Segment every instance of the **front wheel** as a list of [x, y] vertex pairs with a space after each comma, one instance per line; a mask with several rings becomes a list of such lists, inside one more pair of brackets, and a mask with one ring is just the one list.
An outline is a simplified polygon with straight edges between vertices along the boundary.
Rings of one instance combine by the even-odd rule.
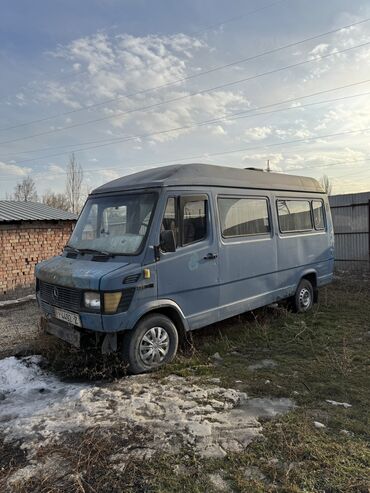
[[314, 300], [314, 292], [313, 287], [310, 281], [306, 279], [302, 279], [299, 284], [295, 294], [292, 300], [293, 311], [297, 313], [303, 313], [308, 311], [312, 308]]
[[137, 374], [152, 371], [163, 365], [168, 363], [173, 359], [176, 354], [178, 345], [178, 333], [174, 324], [167, 316], [160, 314], [152, 314], [141, 319], [133, 330], [124, 335], [122, 353], [124, 361], [128, 364], [128, 369], [130, 373]]

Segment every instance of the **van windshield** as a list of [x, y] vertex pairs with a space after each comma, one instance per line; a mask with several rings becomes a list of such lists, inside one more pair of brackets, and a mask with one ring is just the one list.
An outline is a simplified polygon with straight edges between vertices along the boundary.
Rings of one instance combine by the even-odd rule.
[[132, 255], [138, 253], [146, 236], [157, 198], [156, 193], [141, 193], [137, 194], [124, 194], [120, 196], [89, 198], [79, 218], [67, 246], [80, 250], [89, 250], [111, 254]]

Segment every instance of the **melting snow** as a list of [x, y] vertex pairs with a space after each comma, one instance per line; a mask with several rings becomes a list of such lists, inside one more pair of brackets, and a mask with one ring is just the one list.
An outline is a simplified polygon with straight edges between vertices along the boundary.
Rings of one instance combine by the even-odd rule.
[[30, 417], [37, 415], [44, 412], [48, 412], [48, 407], [66, 399], [70, 399], [78, 395], [82, 385], [77, 386], [63, 383], [53, 375], [45, 372], [39, 366], [42, 359], [40, 356], [32, 356], [19, 359], [11, 357], [0, 360], [0, 429], [3, 429], [8, 423], [11, 428], [13, 420]]
[[322, 429], [327, 427], [322, 423], [317, 421], [314, 421], [314, 426], [319, 429]]
[[[290, 399], [249, 399], [245, 393], [217, 386], [215, 380], [208, 386], [191, 379], [174, 376], [167, 377], [160, 382], [150, 375], [143, 375], [123, 378], [116, 382], [99, 386], [95, 385], [66, 383], [40, 368], [40, 356], [18, 359], [13, 357], [0, 360], [0, 430], [8, 441], [21, 441], [23, 448], [27, 449], [31, 460], [38, 447], [48, 442], [54, 442], [67, 433], [83, 431], [96, 426], [107, 430], [118, 429], [125, 435], [133, 434], [139, 425], [145, 435], [145, 448], [140, 451], [143, 457], [149, 457], [158, 450], [177, 453], [183, 444], [190, 446], [202, 457], [221, 457], [232, 451], [241, 451], [263, 430], [257, 418], [274, 416], [295, 407]], [[127, 461], [135, 452], [129, 444], [120, 454], [112, 456], [111, 461], [118, 464]]]
[[345, 408], [349, 408], [353, 406], [352, 405], [348, 403], [344, 402], [339, 402], [332, 400], [326, 399], [326, 402], [331, 404], [335, 406], [341, 406]]

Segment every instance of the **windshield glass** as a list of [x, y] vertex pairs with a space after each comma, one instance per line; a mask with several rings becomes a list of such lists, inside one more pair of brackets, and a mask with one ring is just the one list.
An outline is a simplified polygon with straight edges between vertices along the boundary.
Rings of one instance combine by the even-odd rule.
[[128, 255], [137, 253], [140, 249], [145, 238], [154, 209], [156, 198], [156, 193], [141, 193], [137, 194], [126, 194], [118, 196], [89, 198], [79, 218], [75, 228], [68, 243], [69, 246], [80, 250], [88, 249], [106, 253]]

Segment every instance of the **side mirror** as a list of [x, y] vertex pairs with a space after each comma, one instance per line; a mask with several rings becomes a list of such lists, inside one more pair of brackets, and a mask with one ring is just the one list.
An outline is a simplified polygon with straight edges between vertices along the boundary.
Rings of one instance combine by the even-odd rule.
[[163, 252], [175, 252], [176, 250], [176, 244], [174, 234], [175, 233], [171, 230], [162, 230], [160, 234], [160, 247]]

